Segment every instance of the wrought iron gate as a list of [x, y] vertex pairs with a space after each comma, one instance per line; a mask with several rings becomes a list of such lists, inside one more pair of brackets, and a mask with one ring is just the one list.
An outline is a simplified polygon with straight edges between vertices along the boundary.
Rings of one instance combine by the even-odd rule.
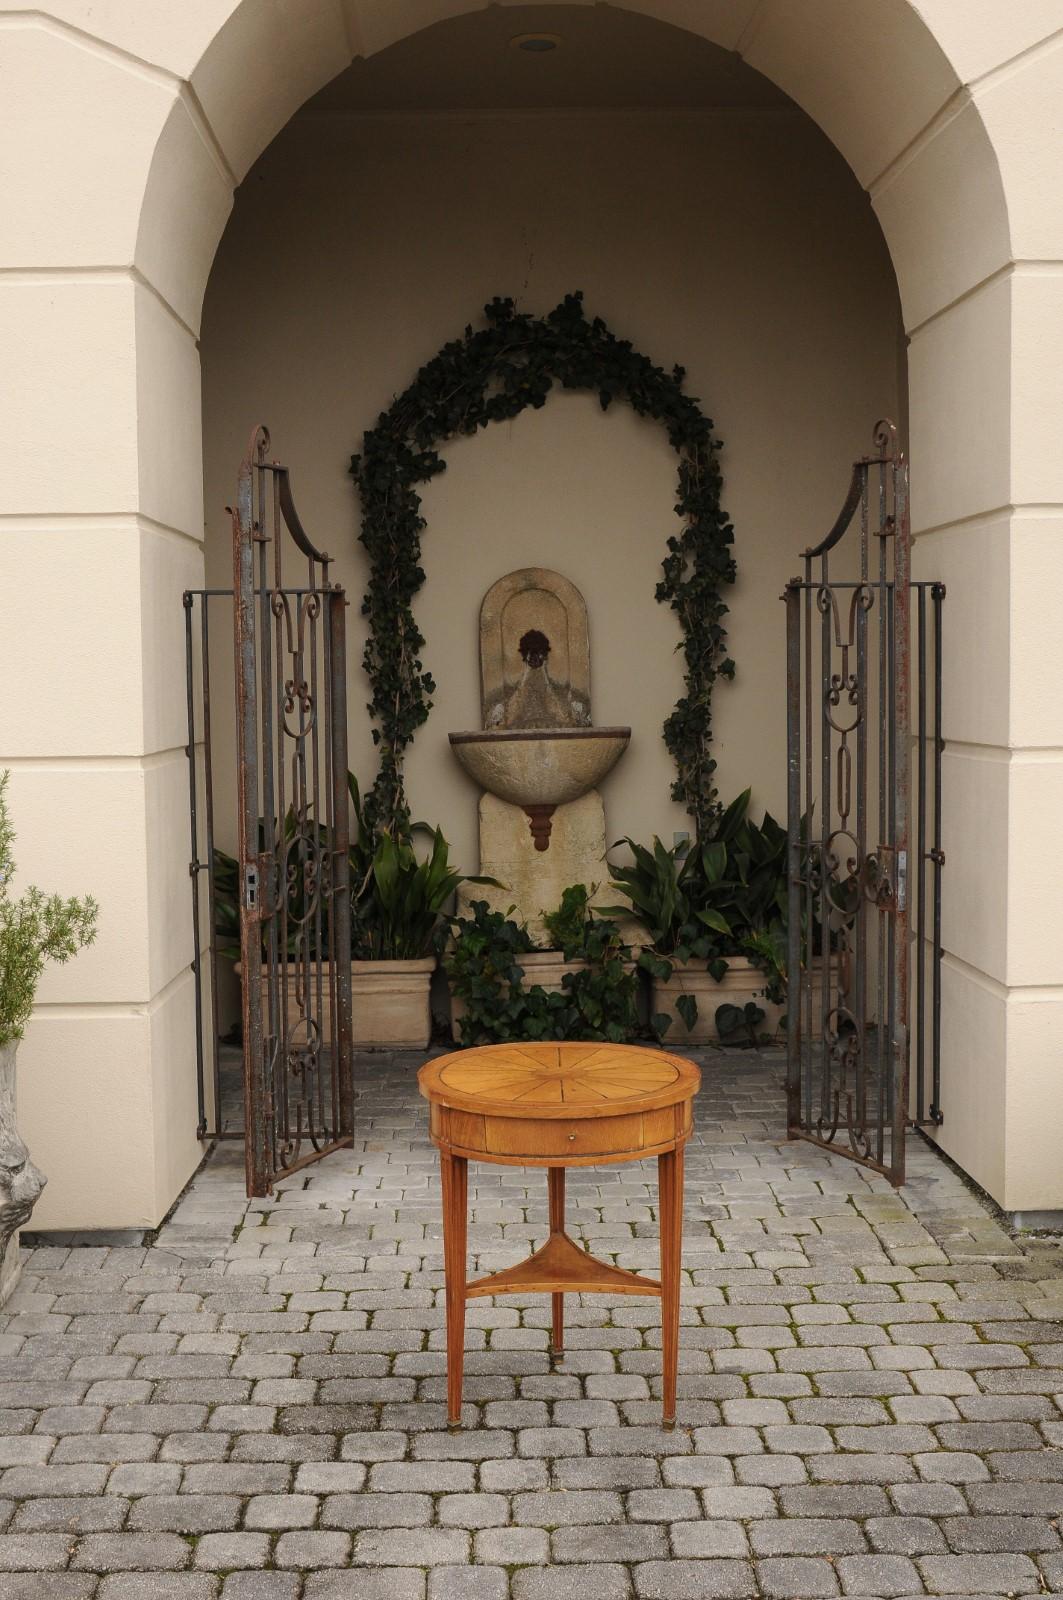
[[[287, 468], [269, 459], [269, 433], [259, 427], [241, 464], [236, 505], [232, 510], [233, 589], [185, 592], [186, 649], [200, 1136], [244, 1136], [248, 1195], [268, 1195], [276, 1178], [352, 1141], [353, 1112], [344, 591], [329, 581], [329, 558], [310, 543], [295, 509]], [[215, 727], [220, 709], [211, 699], [211, 617], [231, 608], [235, 703], [236, 859], [224, 855], [215, 841], [215, 780], [222, 744]], [[243, 1078], [243, 1127], [226, 1126], [218, 1034], [219, 956], [227, 925], [230, 937], [239, 935]], [[212, 1115], [208, 1115], [205, 1033], [210, 1047]], [[286, 563], [303, 569], [295, 583], [285, 576]], [[209, 978], [210, 1026], [203, 1024]], [[199, 859], [202, 815], [206, 858]]]
[[[941, 910], [941, 721], [943, 584], [911, 581], [907, 462], [898, 450], [894, 424], [881, 421], [874, 431], [874, 453], [855, 462], [846, 501], [826, 539], [804, 553], [804, 573], [787, 584], [788, 925], [787, 1109], [789, 1137], [807, 1139], [883, 1173], [896, 1185], [905, 1181], [905, 1131], [910, 1122], [940, 1124]], [[915, 1083], [910, 1083], [910, 992], [914, 987]]]

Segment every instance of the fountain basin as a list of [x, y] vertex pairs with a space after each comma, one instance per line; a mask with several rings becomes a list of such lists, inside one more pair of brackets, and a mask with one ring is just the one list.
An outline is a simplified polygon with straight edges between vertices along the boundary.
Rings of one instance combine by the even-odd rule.
[[559, 806], [577, 799], [596, 787], [615, 765], [630, 741], [630, 727], [578, 727], [553, 729], [512, 728], [450, 733], [450, 742], [460, 763], [479, 786], [503, 801], [526, 808]]

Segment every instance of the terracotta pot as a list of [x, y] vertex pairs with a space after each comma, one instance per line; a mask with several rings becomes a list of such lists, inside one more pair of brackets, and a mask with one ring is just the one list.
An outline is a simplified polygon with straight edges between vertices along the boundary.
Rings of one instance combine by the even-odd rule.
[[[728, 969], [722, 981], [715, 980], [701, 962], [674, 963], [671, 979], [653, 979], [653, 1012], [670, 1015], [674, 1021], [664, 1037], [667, 1045], [694, 1045], [719, 1042], [715, 1019], [716, 1010], [726, 1003], [742, 1009], [750, 1000], [764, 1011], [765, 1019], [760, 1032], [774, 1038], [778, 1033], [787, 1007], [768, 1001], [764, 994], [765, 974], [745, 957], [727, 957]], [[682, 994], [692, 994], [696, 1000], [698, 1012], [693, 1029], [688, 1029], [676, 1007], [676, 1002]], [[821, 981], [817, 972], [813, 972], [813, 1015], [818, 1016], [818, 998]]]
[[21, 1271], [19, 1231], [28, 1221], [47, 1180], [34, 1165], [16, 1126], [16, 1057], [18, 1040], [0, 1045], [0, 1306], [16, 1287]]
[[[515, 957], [515, 963], [521, 967], [524, 973], [524, 985], [527, 990], [537, 985], [547, 992], [561, 992], [564, 986], [563, 979], [566, 974], [587, 970], [591, 964], [582, 958], [566, 959], [561, 951], [525, 951]], [[459, 1019], [465, 1014], [465, 1003], [452, 992], [450, 1002], [452, 1035], [456, 1041], [460, 1041]], [[634, 960], [623, 963], [625, 973], [635, 972], [636, 964]]]
[[354, 1046], [361, 1049], [424, 1049], [429, 1044], [431, 1033], [430, 987], [437, 959], [433, 956], [412, 960], [352, 962], [352, 1003], [354, 1023]]
[[[437, 958], [430, 957], [404, 961], [351, 961], [351, 976], [353, 1044], [355, 1049], [421, 1049], [428, 1045], [431, 1032], [429, 989]], [[322, 973], [322, 1043], [331, 1042], [331, 979], [326, 967]], [[296, 1014], [295, 975], [290, 971], [287, 978], [289, 1015]], [[262, 1002], [264, 1010], [268, 1005], [268, 984], [264, 964], [262, 970]], [[239, 977], [241, 969], [238, 962], [234, 969]]]

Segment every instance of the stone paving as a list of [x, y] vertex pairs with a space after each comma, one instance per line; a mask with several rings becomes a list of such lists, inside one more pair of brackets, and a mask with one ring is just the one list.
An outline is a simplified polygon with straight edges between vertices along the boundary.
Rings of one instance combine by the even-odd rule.
[[[358, 1145], [285, 1182], [271, 1201], [245, 1202], [239, 1146], [217, 1151], [150, 1249], [36, 1249], [0, 1324], [0, 1592], [2, 1600], [625, 1600], [1063, 1593], [1063, 1256], [1054, 1241], [1014, 1241], [920, 1139], [911, 1139], [911, 1180], [901, 1196], [856, 1166], [782, 1137], [781, 1065], [776, 1058], [707, 1056], [688, 1164], [679, 1429], [659, 1430], [660, 1308], [640, 1299], [570, 1301], [568, 1354], [552, 1366], [545, 1296], [469, 1305], [465, 1431], [446, 1431], [439, 1188], [411, 1057], [365, 1061]], [[570, 1173], [569, 1225], [597, 1252], [638, 1270], [656, 1267], [654, 1172], [633, 1166]], [[470, 1245], [484, 1271], [519, 1260], [547, 1229], [543, 1173], [472, 1167]]]

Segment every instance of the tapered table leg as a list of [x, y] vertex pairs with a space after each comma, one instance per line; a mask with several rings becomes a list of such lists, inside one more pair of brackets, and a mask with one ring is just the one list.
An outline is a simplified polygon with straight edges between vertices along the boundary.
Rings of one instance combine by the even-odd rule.
[[659, 1157], [659, 1197], [662, 1327], [663, 1393], [663, 1424], [666, 1429], [675, 1427], [678, 1355], [683, 1201], [683, 1148], [681, 1144], [677, 1149]]
[[[565, 1193], [566, 1171], [564, 1167], [553, 1167], [548, 1169], [549, 1222], [551, 1234], [564, 1232], [565, 1216]], [[564, 1293], [553, 1293], [552, 1298], [552, 1354], [556, 1357], [564, 1353]]]
[[441, 1151], [440, 1158], [442, 1188], [447, 1357], [447, 1406], [449, 1427], [460, 1427], [462, 1399], [466, 1290], [467, 1213], [467, 1160]]

